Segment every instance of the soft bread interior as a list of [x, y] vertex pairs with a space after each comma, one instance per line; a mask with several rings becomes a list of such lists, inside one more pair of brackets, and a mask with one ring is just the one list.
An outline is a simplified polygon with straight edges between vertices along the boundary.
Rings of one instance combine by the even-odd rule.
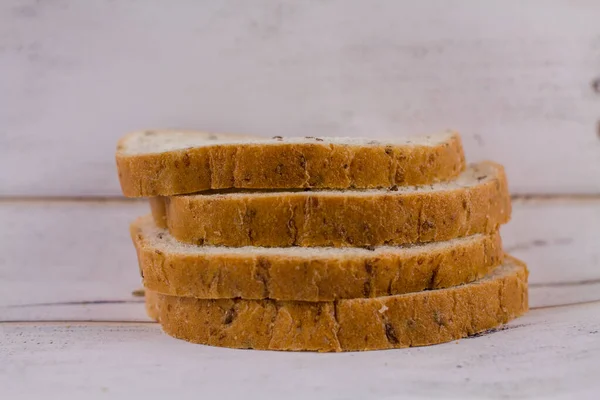
[[294, 137], [258, 138], [254, 136], [188, 131], [142, 131], [132, 133], [124, 137], [119, 144], [118, 152], [124, 155], [132, 155], [158, 153], [204, 146], [230, 144], [234, 145], [241, 144], [254, 144], [265, 145], [296, 144], [306, 143], [369, 146], [399, 145], [436, 146], [448, 141], [458, 134], [450, 132], [429, 135], [399, 138], [392, 140], [375, 140], [367, 138], [327, 137]]

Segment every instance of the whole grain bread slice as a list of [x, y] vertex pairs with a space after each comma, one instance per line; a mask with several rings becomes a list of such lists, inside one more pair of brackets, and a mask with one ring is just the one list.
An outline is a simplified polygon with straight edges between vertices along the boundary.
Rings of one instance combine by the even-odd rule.
[[210, 300], [170, 296], [146, 291], [146, 306], [149, 315], [160, 322], [165, 332], [177, 338], [208, 345], [236, 348], [303, 351], [350, 351], [398, 348], [436, 344], [459, 339], [495, 328], [528, 311], [527, 270], [525, 264], [508, 256], [504, 263], [482, 279], [469, 284], [450, 288], [384, 297], [342, 300], [318, 303], [268, 300], [248, 300], [232, 299]]
[[124, 195], [130, 197], [151, 197], [191, 193], [211, 189], [242, 188], [262, 189], [283, 188], [370, 188], [427, 184], [449, 180], [457, 176], [465, 167], [464, 154], [459, 134], [452, 132], [434, 135], [386, 141], [356, 138], [319, 138], [313, 137], [260, 139], [235, 135], [193, 132], [146, 131], [132, 133], [122, 138], [117, 145], [116, 158], [120, 182]]
[[151, 203], [157, 225], [167, 228], [176, 239], [188, 243], [237, 247], [245, 246], [283, 247], [292, 246], [359, 246], [401, 245], [437, 241], [443, 241], [474, 234], [495, 232], [501, 224], [508, 222], [511, 212], [511, 203], [503, 166], [490, 162], [484, 162], [470, 167], [454, 181], [427, 186], [381, 190], [256, 192], [214, 193], [157, 198]]
[[379, 297], [455, 286], [480, 279], [503, 261], [503, 253], [499, 232], [488, 235], [476, 235], [448, 241], [407, 247], [381, 246], [370, 249], [354, 248], [277, 248], [243, 247], [239, 248], [189, 245], [178, 242], [166, 230], [156, 227], [150, 215], [139, 218], [131, 224], [131, 235], [138, 254], [139, 264], [145, 287], [156, 292], [176, 296], [210, 299], [228, 298], [294, 300], [299, 301], [331, 301], [342, 298]]

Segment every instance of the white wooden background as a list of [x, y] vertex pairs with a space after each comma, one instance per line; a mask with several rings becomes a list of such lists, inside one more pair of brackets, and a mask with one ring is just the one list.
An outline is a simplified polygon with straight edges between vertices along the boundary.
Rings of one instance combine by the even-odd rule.
[[[147, 397], [216, 398], [341, 398], [600, 398], [600, 150], [600, 3], [596, 0], [445, 0], [403, 1], [314, 0], [299, 2], [279, 0], [183, 0], [168, 2], [156, 0], [0, 0], [0, 387], [5, 398], [55, 396], [66, 398]], [[141, 299], [130, 294], [141, 285], [127, 229], [128, 221], [147, 210], [146, 203], [121, 199], [114, 163], [115, 140], [127, 131], [149, 127], [198, 129], [266, 135], [317, 135], [389, 137], [453, 128], [462, 131], [469, 160], [492, 159], [505, 163], [515, 198], [513, 221], [503, 229], [506, 247], [531, 265], [531, 313], [495, 334], [427, 348], [340, 355], [288, 354], [207, 348], [172, 340], [144, 315]]]

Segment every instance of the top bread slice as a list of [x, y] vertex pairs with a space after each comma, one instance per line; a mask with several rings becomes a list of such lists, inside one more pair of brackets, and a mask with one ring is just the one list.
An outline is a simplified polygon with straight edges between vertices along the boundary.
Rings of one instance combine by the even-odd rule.
[[120, 140], [117, 147], [116, 158], [120, 182], [124, 195], [130, 197], [148, 197], [187, 194], [212, 189], [244, 188], [253, 189], [286, 189], [319, 188], [341, 189], [354, 188], [379, 188], [397, 186], [423, 185], [452, 180], [465, 169], [464, 154], [460, 135], [452, 132], [434, 135], [383, 141], [360, 138], [322, 138], [314, 137], [258, 139], [254, 137], [196, 132], [146, 131], [129, 134]]

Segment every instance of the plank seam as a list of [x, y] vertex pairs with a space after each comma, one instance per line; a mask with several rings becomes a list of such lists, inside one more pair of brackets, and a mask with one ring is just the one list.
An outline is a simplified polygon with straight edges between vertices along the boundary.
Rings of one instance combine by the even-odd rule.
[[[9, 324], [21, 324], [36, 325], [58, 323], [62, 323], [72, 325], [82, 325], [90, 323], [97, 325], [114, 323], [125, 324], [145, 324], [143, 325], [159, 324], [155, 321], [149, 320], [92, 320], [75, 319], [71, 320], [66, 319], [64, 320], [18, 320], [16, 319], [12, 320], [9, 319], [5, 320], [0, 320], [0, 324], [6, 325]], [[579, 306], [600, 303], [600, 299], [587, 301], [577, 302], [566, 304], [532, 307], [531, 306], [530, 311], [536, 310], [540, 310]]]

